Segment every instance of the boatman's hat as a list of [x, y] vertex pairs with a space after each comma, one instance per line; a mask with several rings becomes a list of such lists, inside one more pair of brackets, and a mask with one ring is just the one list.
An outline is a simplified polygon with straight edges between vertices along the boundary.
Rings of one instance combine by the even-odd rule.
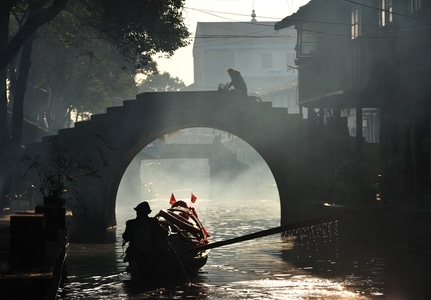
[[144, 201], [145, 202], [142, 202], [135, 207], [134, 210], [138, 212], [142, 212], [147, 214], [151, 213], [151, 210], [149, 205], [148, 202]]

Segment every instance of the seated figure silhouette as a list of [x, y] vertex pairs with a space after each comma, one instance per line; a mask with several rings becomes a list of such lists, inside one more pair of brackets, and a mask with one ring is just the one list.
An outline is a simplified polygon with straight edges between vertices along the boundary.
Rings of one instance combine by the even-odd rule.
[[231, 81], [227, 86], [228, 89], [233, 86], [235, 90], [239, 91], [245, 95], [247, 95], [247, 86], [240, 72], [231, 68], [230, 67], [227, 71], [230, 77], [231, 77]]

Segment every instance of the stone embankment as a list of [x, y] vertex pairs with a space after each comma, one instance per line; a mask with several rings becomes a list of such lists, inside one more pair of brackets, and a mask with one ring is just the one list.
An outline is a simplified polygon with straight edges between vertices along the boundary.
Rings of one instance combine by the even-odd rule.
[[420, 208], [416, 207], [415, 203], [407, 202], [369, 203], [365, 205], [341, 205], [318, 202], [303, 203], [299, 209], [300, 215], [304, 218], [308, 216], [335, 215], [339, 217], [341, 233], [348, 238], [365, 240], [369, 241], [422, 252], [431, 254], [431, 239], [429, 238], [431, 233], [431, 209], [426, 205]]
[[55, 299], [57, 294], [58, 287], [60, 283], [68, 245], [66, 229], [60, 229], [56, 232], [56, 236], [47, 236], [45, 233], [45, 223], [43, 214], [36, 214], [32, 211], [18, 212], [2, 211], [0, 214], [0, 299]]

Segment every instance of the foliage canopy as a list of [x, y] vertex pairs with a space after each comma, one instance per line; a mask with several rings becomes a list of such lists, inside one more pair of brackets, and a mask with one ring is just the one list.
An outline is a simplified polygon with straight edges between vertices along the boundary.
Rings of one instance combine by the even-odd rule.
[[182, 10], [186, 0], [130, 0], [126, 1], [112, 0], [69, 0], [75, 5], [71, 5], [73, 11], [80, 12], [79, 18], [83, 24], [87, 24], [98, 32], [101, 38], [116, 46], [119, 51], [128, 59], [136, 59], [138, 68], [145, 67], [148, 63], [152, 61], [151, 56], [160, 53], [165, 53], [168, 55], [172, 55], [176, 49], [186, 46], [189, 43], [187, 39], [190, 34], [185, 26], [182, 14]]
[[[156, 65], [152, 59], [154, 55], [163, 53], [169, 56], [178, 48], [187, 45], [189, 33], [184, 24], [181, 11], [185, 0], [41, 0], [37, 1], [17, 0], [8, 2], [13, 17], [9, 29], [9, 34], [15, 42], [30, 34], [29, 28], [26, 24], [51, 10], [51, 16], [56, 7], [58, 15], [50, 22], [39, 28], [33, 45], [32, 62], [29, 80], [24, 109], [24, 115], [55, 131], [60, 128], [67, 127], [72, 114], [77, 120], [91, 114], [103, 112], [106, 107], [118, 105], [124, 100], [136, 95], [135, 75], [139, 72], [150, 74], [156, 70]], [[0, 50], [0, 61], [4, 58], [14, 44], [9, 42], [4, 51]], [[61, 5], [66, 7], [58, 12]]]

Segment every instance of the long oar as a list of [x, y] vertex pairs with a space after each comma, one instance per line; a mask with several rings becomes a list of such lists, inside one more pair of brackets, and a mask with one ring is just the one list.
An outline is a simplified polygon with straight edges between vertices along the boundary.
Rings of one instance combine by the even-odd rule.
[[342, 218], [342, 214], [338, 213], [339, 214], [332, 215], [301, 221], [269, 229], [261, 231], [230, 239], [207, 244], [196, 247], [191, 249], [190, 251], [197, 251], [211, 249], [219, 247], [233, 244], [262, 237], [300, 228], [314, 225], [329, 222], [338, 220]]

